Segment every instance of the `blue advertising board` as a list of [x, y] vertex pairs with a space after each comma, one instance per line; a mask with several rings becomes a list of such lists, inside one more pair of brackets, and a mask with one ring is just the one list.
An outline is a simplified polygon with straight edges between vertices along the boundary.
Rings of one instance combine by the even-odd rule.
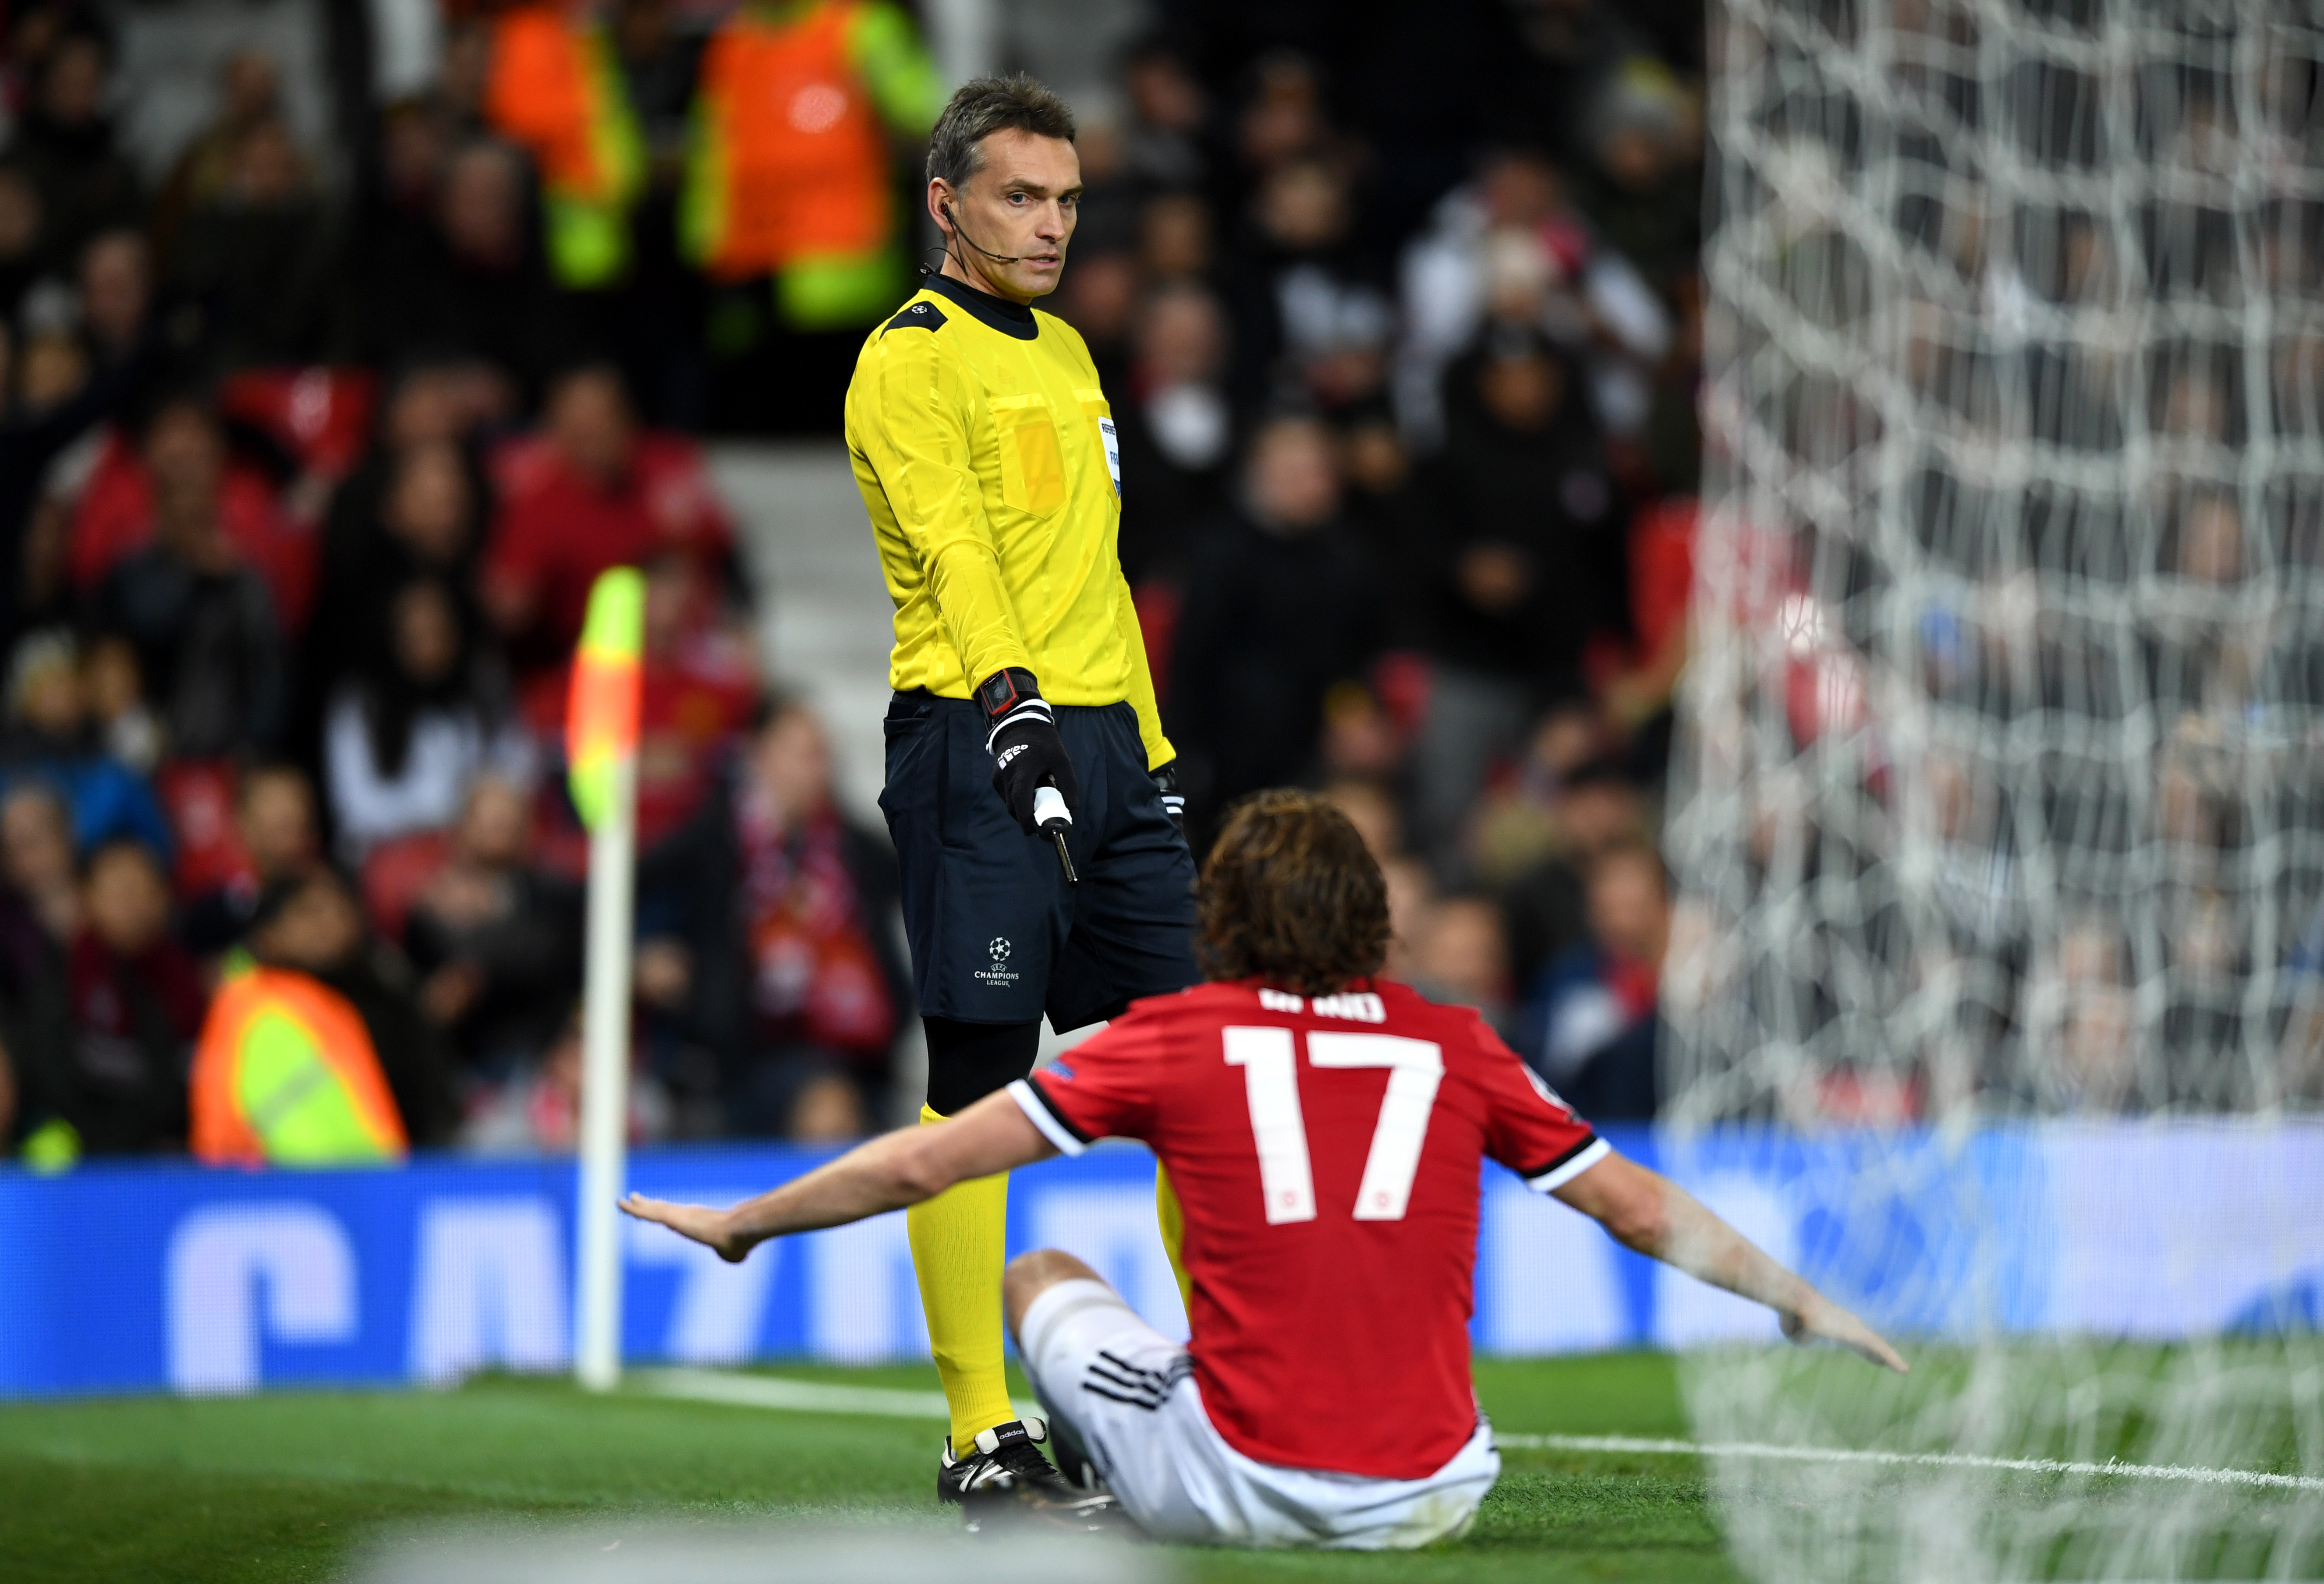
[[[444, 1382], [479, 1369], [558, 1370], [570, 1361], [575, 1171], [569, 1159], [483, 1164], [439, 1157], [390, 1170], [245, 1172], [165, 1164], [92, 1165], [55, 1176], [0, 1170], [0, 1396], [160, 1390], [215, 1394], [300, 1384]], [[2061, 1331], [2161, 1339], [2313, 1322], [2324, 1264], [2324, 1126], [2183, 1123], [1806, 1137], [1769, 1129], [1662, 1139], [1642, 1130], [1608, 1129], [1618, 1148], [1669, 1171], [1763, 1246], [1883, 1325], [1914, 1337]], [[631, 1360], [711, 1364], [789, 1358], [847, 1363], [927, 1356], [903, 1217], [892, 1215], [769, 1246], [734, 1266], [657, 1227], [624, 1222], [624, 1353]], [[1595, 1225], [1487, 1168], [1473, 1332], [1480, 1351], [1524, 1355], [1775, 1336], [1772, 1316], [1618, 1248]], [[1061, 1246], [1091, 1261], [1159, 1327], [1183, 1336], [1185, 1319], [1154, 1227], [1151, 1157], [1135, 1146], [1107, 1146], [1017, 1174], [1009, 1207], [1010, 1248]], [[727, 1203], [811, 1168], [829, 1152], [761, 1147], [650, 1151], [632, 1156], [630, 1182], [658, 1196]]]

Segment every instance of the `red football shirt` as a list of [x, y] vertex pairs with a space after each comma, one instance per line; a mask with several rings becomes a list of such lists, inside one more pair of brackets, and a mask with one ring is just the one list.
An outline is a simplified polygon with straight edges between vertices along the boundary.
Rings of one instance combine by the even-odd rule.
[[1598, 1162], [1607, 1147], [1470, 1009], [1437, 1006], [1404, 985], [1379, 980], [1363, 990], [1310, 999], [1245, 982], [1213, 984], [1135, 1003], [1122, 1018], [1010, 1091], [1044, 1135], [1068, 1155], [1105, 1136], [1144, 1140], [1166, 1166], [1185, 1213], [1184, 1257], [1193, 1283], [1190, 1353], [1210, 1418], [1231, 1446], [1262, 1463], [1394, 1478], [1420, 1478], [1446, 1463], [1477, 1428], [1468, 1339], [1480, 1200], [1480, 1157], [1490, 1156], [1545, 1193]]

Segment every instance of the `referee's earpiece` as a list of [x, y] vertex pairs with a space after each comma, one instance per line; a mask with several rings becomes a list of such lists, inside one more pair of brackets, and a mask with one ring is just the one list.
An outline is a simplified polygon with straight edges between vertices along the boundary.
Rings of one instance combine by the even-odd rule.
[[940, 202], [939, 208], [953, 227], [953, 234], [987, 257], [998, 262], [1020, 262], [1022, 255], [1001, 255], [988, 250], [967, 236], [949, 202]]

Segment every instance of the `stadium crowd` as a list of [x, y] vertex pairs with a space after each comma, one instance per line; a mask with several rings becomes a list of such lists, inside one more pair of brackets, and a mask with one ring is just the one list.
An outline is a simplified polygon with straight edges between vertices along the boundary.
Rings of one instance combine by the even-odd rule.
[[[161, 171], [134, 161], [116, 133], [115, 36], [75, 0], [10, 11], [0, 170], [0, 614], [6, 659], [0, 780], [0, 1148], [36, 1164], [190, 1148], [206, 1158], [340, 1158], [413, 1147], [567, 1148], [576, 1122], [582, 838], [559, 774], [567, 668], [591, 578], [619, 563], [648, 574], [633, 1136], [847, 1137], [886, 1120], [910, 1008], [886, 837], [841, 813], [821, 722], [761, 674], [733, 522], [695, 436], [835, 432], [854, 348], [907, 292], [924, 135], [945, 90], [913, 18], [880, 2], [449, 9], [436, 83], [376, 107], [355, 147], [301, 147], [283, 111], [280, 62], [244, 52], [217, 77], [214, 119]], [[1197, 849], [1235, 797], [1281, 783], [1326, 788], [1385, 866], [1397, 928], [1392, 974], [1486, 1013], [1588, 1115], [1649, 1116], [1668, 898], [1655, 831], [1691, 572], [1702, 336], [1700, 6], [1480, 3], [1449, 7], [1157, 5], [1079, 113], [1086, 197], [1056, 311], [1086, 337], [1120, 426], [1121, 548], [1193, 806]], [[769, 82], [800, 84], [778, 121], [753, 111]], [[317, 1116], [300, 1061], [350, 1103]]]

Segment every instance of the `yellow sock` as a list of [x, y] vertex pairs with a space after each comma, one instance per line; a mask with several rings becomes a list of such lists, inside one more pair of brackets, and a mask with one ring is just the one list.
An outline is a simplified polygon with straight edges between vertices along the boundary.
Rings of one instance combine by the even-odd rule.
[[1191, 1280], [1184, 1258], [1185, 1227], [1183, 1211], [1164, 1168], [1158, 1159], [1156, 1165], [1156, 1198], [1157, 1220], [1162, 1243], [1170, 1264], [1185, 1306], [1191, 1316]]
[[[1006, 1173], [964, 1182], [907, 1211], [909, 1240], [934, 1358], [949, 1406], [954, 1454], [965, 1456], [978, 1433], [1018, 1417], [1009, 1396], [1002, 1348], [1001, 1277], [1004, 1265], [1008, 1178]], [[923, 1126], [945, 1119], [924, 1104], [920, 1114]]]

